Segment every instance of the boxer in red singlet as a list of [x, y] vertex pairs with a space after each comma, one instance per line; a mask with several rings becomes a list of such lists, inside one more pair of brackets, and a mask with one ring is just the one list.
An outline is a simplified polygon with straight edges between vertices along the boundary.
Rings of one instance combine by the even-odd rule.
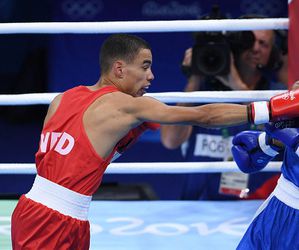
[[[150, 97], [143, 96], [149, 87], [154, 77], [151, 70], [152, 58], [150, 46], [142, 39], [135, 36], [122, 34], [109, 36], [102, 46], [100, 54], [101, 76], [97, 83], [91, 86], [79, 86], [69, 90], [57, 96], [50, 105], [41, 134], [39, 149], [36, 155], [37, 176], [31, 190], [21, 197], [12, 215], [12, 245], [14, 249], [88, 249], [90, 242], [88, 211], [92, 195], [97, 189], [100, 184], [105, 170], [115, 156], [122, 153], [144, 130], [155, 127], [154, 123], [173, 124], [189, 124], [203, 126], [225, 126], [241, 124], [255, 119], [251, 116], [257, 112], [248, 112], [247, 105], [227, 104], [211, 104], [195, 107], [187, 107], [169, 106]], [[264, 119], [259, 113], [258, 120]]]

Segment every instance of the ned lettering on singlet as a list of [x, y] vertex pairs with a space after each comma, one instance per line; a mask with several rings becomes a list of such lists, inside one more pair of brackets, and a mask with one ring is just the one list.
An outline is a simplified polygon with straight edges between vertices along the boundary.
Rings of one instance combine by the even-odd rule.
[[62, 132], [48, 132], [45, 134], [41, 133], [40, 146], [40, 151], [44, 153], [54, 148], [54, 150], [62, 155], [67, 155], [72, 149], [74, 145], [74, 139], [72, 136], [65, 132], [61, 133]]

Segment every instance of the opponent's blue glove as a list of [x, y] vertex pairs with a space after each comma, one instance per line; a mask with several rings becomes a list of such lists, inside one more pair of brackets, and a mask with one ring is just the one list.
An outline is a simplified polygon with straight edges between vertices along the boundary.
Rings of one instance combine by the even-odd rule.
[[272, 159], [278, 154], [279, 148], [271, 144], [271, 137], [267, 136], [265, 132], [257, 131], [243, 131], [234, 136], [232, 143], [233, 143], [232, 152], [235, 161], [241, 171], [247, 173], [251, 173], [256, 172], [264, 168], [269, 162]]
[[274, 122], [269, 125], [273, 126], [278, 129], [291, 128], [299, 128], [299, 118], [293, 118], [295, 119], [280, 121]]
[[280, 141], [288, 147], [291, 148], [299, 157], [299, 128], [290, 128], [282, 127], [277, 123], [266, 124], [265, 129], [266, 127], [266, 133], [273, 138], [274, 138]]

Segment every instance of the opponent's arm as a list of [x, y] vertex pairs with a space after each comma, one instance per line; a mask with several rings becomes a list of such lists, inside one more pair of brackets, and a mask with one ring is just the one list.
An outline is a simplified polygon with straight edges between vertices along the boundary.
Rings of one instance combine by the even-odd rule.
[[280, 141], [292, 150], [299, 156], [299, 128], [293, 127], [285, 127], [281, 128], [278, 126], [279, 124], [274, 123], [272, 124], [266, 124], [265, 129], [266, 127], [266, 133], [272, 137]]

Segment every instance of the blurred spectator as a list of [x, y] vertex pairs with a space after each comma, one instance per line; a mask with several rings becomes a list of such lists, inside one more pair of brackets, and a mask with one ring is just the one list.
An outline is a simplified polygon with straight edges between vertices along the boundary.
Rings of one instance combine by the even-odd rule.
[[[258, 90], [281, 89], [286, 88], [286, 84], [272, 82], [270, 78], [273, 74], [282, 68], [282, 62], [280, 58], [280, 53], [275, 52], [275, 32], [271, 30], [257, 30], [250, 33], [254, 35], [252, 43], [250, 47], [242, 49], [243, 43], [235, 45], [231, 43], [231, 46], [237, 46], [231, 50], [229, 67], [229, 71], [226, 75], [220, 74], [213, 75], [214, 69], [209, 72], [204, 72], [204, 70], [209, 69], [223, 59], [217, 57], [224, 51], [221, 48], [215, 52], [214, 58], [207, 59], [207, 55], [203, 60], [198, 58], [206, 53], [198, 52], [198, 47], [195, 46], [186, 50], [182, 64], [182, 68], [188, 80], [185, 91], [244, 90]], [[182, 193], [182, 199], [190, 199], [221, 200], [247, 198], [262, 199], [266, 198], [275, 186], [271, 184], [279, 177], [277, 173], [264, 172], [249, 175], [242, 173], [234, 173], [226, 172], [224, 173], [212, 173], [190, 174], [185, 176], [185, 184]], [[193, 126], [179, 126], [167, 125], [161, 127], [161, 139], [164, 146], [169, 149], [174, 149], [181, 146], [182, 153], [186, 161], [225, 161], [232, 160], [231, 149], [231, 142], [234, 135], [241, 131], [249, 129], [258, 131], [258, 127], [246, 125], [228, 128], [209, 129]], [[233, 34], [233, 38], [244, 35], [244, 31]], [[207, 63], [206, 67], [200, 67], [206, 65], [193, 65]], [[218, 167], [221, 168], [221, 162]]]

